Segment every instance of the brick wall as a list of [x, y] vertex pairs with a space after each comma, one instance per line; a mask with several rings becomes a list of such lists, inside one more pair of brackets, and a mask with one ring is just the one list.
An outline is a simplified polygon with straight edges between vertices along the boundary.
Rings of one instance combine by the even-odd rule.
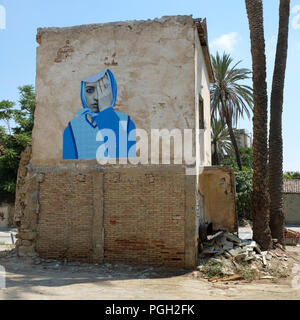
[[184, 267], [184, 223], [185, 207], [184, 172], [147, 172], [143, 170], [132, 170], [124, 173], [120, 172], [105, 173], [104, 178], [104, 260], [128, 263], [145, 264], [151, 265], [155, 264], [159, 264]]
[[82, 174], [74, 172], [59, 172], [55, 173], [46, 173], [44, 179], [40, 186], [40, 208], [38, 228], [37, 249], [38, 253], [42, 256], [50, 258], [63, 258], [90, 261], [92, 257], [93, 242], [92, 235], [92, 228], [94, 207], [93, 188], [93, 181], [91, 173]]
[[42, 181], [37, 185], [39, 201], [36, 243], [36, 250], [41, 257], [55, 258], [93, 262], [115, 262], [142, 265], [161, 265], [179, 267], [185, 267], [185, 222], [186, 216], [185, 171], [179, 166], [176, 170], [134, 168], [112, 169], [103, 172], [86, 170], [83, 172], [75, 170], [44, 172]]

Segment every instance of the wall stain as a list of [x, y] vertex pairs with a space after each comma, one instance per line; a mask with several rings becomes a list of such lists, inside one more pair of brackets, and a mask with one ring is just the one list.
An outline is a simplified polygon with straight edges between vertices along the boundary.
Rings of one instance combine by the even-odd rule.
[[61, 48], [58, 49], [56, 57], [54, 61], [57, 63], [68, 60], [66, 59], [70, 57], [71, 57], [73, 52], [74, 52], [74, 48], [70, 45], [70, 41], [68, 40], [66, 40], [66, 45]]

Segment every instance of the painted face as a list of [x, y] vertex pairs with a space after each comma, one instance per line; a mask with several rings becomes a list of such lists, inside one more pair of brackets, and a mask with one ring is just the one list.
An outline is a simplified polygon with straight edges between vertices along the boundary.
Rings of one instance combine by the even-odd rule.
[[105, 75], [105, 76], [96, 82], [89, 82], [85, 83], [85, 96], [86, 102], [89, 108], [94, 112], [99, 112], [111, 106], [112, 102], [112, 94], [109, 80], [107, 75]]

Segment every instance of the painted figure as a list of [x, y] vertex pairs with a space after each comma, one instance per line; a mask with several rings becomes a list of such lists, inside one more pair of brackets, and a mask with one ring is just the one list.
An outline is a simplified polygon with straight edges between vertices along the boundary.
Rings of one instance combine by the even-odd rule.
[[[113, 109], [117, 98], [117, 85], [113, 73], [108, 69], [81, 81], [81, 99], [83, 108], [76, 113], [77, 117], [71, 120], [65, 130], [63, 136], [63, 159], [81, 159], [110, 158], [122, 158], [135, 157], [135, 130], [135, 125], [128, 115], [119, 111]], [[130, 133], [130, 141], [128, 138]]]

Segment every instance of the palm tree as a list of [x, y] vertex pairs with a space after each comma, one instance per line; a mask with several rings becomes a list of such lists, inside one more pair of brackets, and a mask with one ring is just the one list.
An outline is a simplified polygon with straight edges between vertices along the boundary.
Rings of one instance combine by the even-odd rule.
[[239, 82], [250, 78], [251, 71], [244, 68], [237, 68], [237, 67], [241, 61], [240, 61], [231, 67], [232, 59], [229, 54], [223, 53], [222, 58], [217, 51], [216, 57], [212, 56], [212, 62], [215, 73], [216, 80], [211, 89], [212, 118], [217, 120], [218, 116], [223, 125], [226, 124], [235, 153], [238, 166], [241, 171], [242, 168], [239, 151], [234, 133], [233, 128], [237, 123], [238, 119], [246, 114], [249, 119], [250, 117], [250, 110], [252, 110], [253, 100], [252, 91], [252, 87], [239, 83]]
[[283, 96], [288, 46], [289, 21], [290, 9], [290, 0], [281, 0], [279, 10], [279, 26], [277, 46], [275, 64], [273, 78], [271, 98], [271, 116], [270, 123], [269, 146], [269, 183], [270, 205], [270, 225], [272, 237], [277, 239], [280, 243], [284, 244], [284, 228], [285, 220], [283, 210], [283, 196], [282, 192], [283, 184], [283, 152], [282, 129]]
[[230, 154], [232, 150], [232, 146], [229, 134], [228, 129], [224, 127], [221, 121], [222, 120], [213, 119], [211, 125], [211, 132], [212, 154], [212, 164], [215, 165], [219, 165], [221, 160], [225, 157], [223, 156]]
[[254, 101], [253, 120], [253, 190], [251, 198], [251, 214], [253, 222], [253, 239], [259, 243], [264, 251], [271, 247], [272, 241], [269, 223], [269, 197], [267, 187], [267, 165], [268, 157], [267, 134], [268, 108], [267, 88], [266, 77], [266, 66], [265, 45], [263, 19], [263, 7], [262, 0], [245, 0], [249, 24], [251, 43], [253, 78]]

